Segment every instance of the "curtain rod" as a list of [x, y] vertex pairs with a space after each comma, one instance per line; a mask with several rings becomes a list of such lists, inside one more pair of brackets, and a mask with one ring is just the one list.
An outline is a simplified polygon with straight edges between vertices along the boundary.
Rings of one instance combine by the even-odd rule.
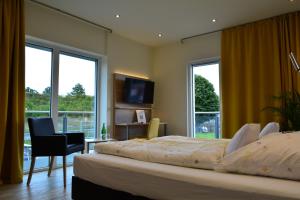
[[222, 29], [220, 29], [213, 31], [199, 34], [183, 38], [179, 41], [182, 43], [184, 43], [184, 41], [189, 39], [202, 36], [218, 32], [228, 29], [233, 28], [238, 26], [242, 26], [248, 24], [250, 24], [256, 22], [265, 20], [275, 18], [277, 17], [286, 15], [290, 13], [296, 13], [300, 11], [296, 11], [294, 12], [290, 12], [275, 16], [271, 17], [264, 18], [259, 20], [248, 22], [242, 24], [231, 26], [226, 28], [226, 27]]
[[223, 29], [219, 29], [214, 31], [213, 31], [199, 34], [187, 37], [181, 39], [180, 42], [183, 43], [184, 43], [184, 41], [189, 39], [202, 36], [214, 33], [218, 32], [223, 31]]
[[106, 27], [93, 22], [83, 18], [77, 16], [62, 10], [51, 6], [44, 3], [40, 2], [36, 0], [28, 0], [36, 4], [38, 4], [44, 7], [46, 7], [50, 9], [54, 10], [68, 16], [72, 17], [76, 19], [84, 22], [97, 27], [103, 29], [108, 32], [111, 33], [112, 33], [112, 29]]

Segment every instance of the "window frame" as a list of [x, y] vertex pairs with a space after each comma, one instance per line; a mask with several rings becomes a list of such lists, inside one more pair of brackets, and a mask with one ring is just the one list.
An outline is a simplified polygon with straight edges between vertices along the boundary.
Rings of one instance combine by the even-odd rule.
[[[194, 82], [194, 72], [193, 74], [194, 67], [199, 66], [205, 65], [216, 64], [216, 62], [219, 66], [219, 73], [220, 87], [221, 85], [221, 61], [220, 57], [211, 57], [213, 58], [208, 58], [196, 60], [191, 62], [188, 64], [187, 75], [187, 81], [188, 79], [187, 88], [187, 95], [187, 106], [188, 114], [187, 119], [188, 117], [187, 123], [187, 127], [188, 131], [187, 136], [195, 138], [195, 119], [194, 115], [195, 105]], [[222, 133], [221, 118], [222, 112], [221, 108], [222, 100], [221, 102], [222, 93], [221, 86], [220, 88], [220, 134], [220, 138], [222, 137]]]
[[52, 63], [51, 68], [52, 72], [51, 77], [51, 89], [52, 87], [51, 94], [51, 109], [50, 115], [53, 119], [55, 129], [57, 132], [58, 112], [58, 102], [59, 80], [59, 55], [61, 54], [93, 61], [95, 61], [95, 102], [96, 121], [95, 128], [96, 126], [95, 133], [95, 138], [97, 138], [97, 134], [99, 131], [101, 123], [100, 120], [100, 110], [101, 104], [100, 100], [101, 92], [101, 78], [102, 57], [101, 55], [86, 51], [76, 48], [63, 45], [48, 41], [27, 36], [26, 39], [26, 46], [38, 47], [40, 49], [52, 49]]
[[[97, 138], [101, 127], [101, 123], [106, 123], [106, 116], [101, 115], [101, 111], [107, 104], [106, 100], [107, 93], [106, 95], [107, 89], [104, 87], [108, 87], [104, 81], [107, 80], [106, 57], [102, 55], [95, 53], [68, 46], [53, 42], [41, 39], [26, 35], [25, 46], [49, 51], [50, 49], [52, 53], [51, 66], [51, 86], [50, 109], [50, 117], [52, 117], [54, 125], [56, 132], [58, 131], [58, 103], [59, 81], [59, 58], [60, 54], [66, 55], [74, 57], [88, 60], [95, 61], [95, 131], [94, 138]], [[34, 171], [44, 171], [46, 168], [41, 168]], [[54, 168], [57, 167], [55, 160], [54, 164]], [[25, 175], [29, 171], [24, 171]]]

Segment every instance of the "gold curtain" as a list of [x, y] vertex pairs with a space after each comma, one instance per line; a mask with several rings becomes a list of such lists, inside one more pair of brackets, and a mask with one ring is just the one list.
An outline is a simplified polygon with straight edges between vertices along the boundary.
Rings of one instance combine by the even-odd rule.
[[0, 79], [0, 179], [5, 183], [17, 183], [22, 181], [23, 175], [23, 161], [24, 115], [25, 62], [25, 42], [24, 19], [24, 0], [1, 0], [0, 3]]
[[238, 129], [245, 123], [259, 123], [263, 126], [270, 121], [279, 121], [278, 116], [266, 111], [261, 110], [268, 106], [280, 106], [272, 100], [272, 96], [279, 96], [282, 92], [300, 88], [300, 83], [299, 74], [293, 70], [288, 55], [290, 51], [293, 51], [298, 59], [300, 59], [300, 12], [296, 12], [248, 24], [227, 29], [222, 32], [221, 69], [222, 113], [222, 135], [226, 138], [231, 138]]

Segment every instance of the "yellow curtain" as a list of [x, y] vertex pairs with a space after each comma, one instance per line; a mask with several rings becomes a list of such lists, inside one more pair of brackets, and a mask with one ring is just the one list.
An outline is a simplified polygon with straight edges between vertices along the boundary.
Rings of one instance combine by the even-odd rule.
[[0, 79], [0, 179], [5, 183], [17, 183], [22, 181], [23, 173], [23, 159], [24, 115], [24, 107], [25, 61], [25, 43], [24, 20], [24, 0], [1, 0], [0, 3]]
[[222, 135], [226, 138], [231, 138], [238, 129], [245, 123], [259, 123], [263, 126], [270, 121], [279, 121], [278, 117], [270, 112], [262, 111], [262, 109], [268, 106], [280, 106], [272, 100], [272, 96], [279, 96], [284, 91], [290, 91], [293, 89], [299, 89], [300, 80], [299, 75], [292, 67], [288, 55], [290, 51], [293, 51], [298, 59], [300, 59], [300, 13], [296, 12], [236, 27], [227, 29], [222, 32], [221, 68], [222, 114]]

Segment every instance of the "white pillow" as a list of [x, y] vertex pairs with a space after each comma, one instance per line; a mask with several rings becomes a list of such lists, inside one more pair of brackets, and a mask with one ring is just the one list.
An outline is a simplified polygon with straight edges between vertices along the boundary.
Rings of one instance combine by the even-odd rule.
[[236, 151], [231, 154], [225, 156], [222, 160], [220, 164], [214, 170], [226, 172], [231, 172], [254, 175], [268, 176], [296, 180], [300, 180], [300, 150], [299, 146], [300, 142], [300, 132], [293, 132], [295, 133], [281, 134], [271, 134]]
[[280, 128], [280, 127], [279, 123], [275, 122], [271, 122], [267, 124], [262, 130], [259, 135], [259, 139], [260, 139], [265, 136], [271, 133], [274, 133], [279, 132]]
[[244, 146], [257, 140], [260, 132], [260, 124], [246, 124], [240, 128], [235, 134], [226, 148], [226, 154], [229, 154]]

